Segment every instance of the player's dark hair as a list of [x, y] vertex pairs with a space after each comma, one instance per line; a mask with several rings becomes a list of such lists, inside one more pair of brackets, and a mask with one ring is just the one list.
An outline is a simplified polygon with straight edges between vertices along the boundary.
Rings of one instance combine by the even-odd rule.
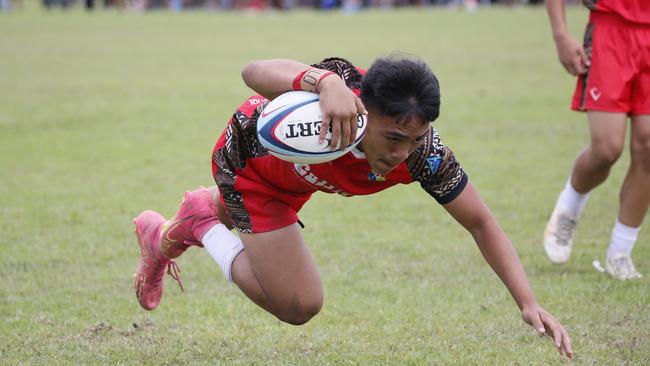
[[423, 123], [433, 122], [439, 116], [440, 104], [440, 90], [438, 80], [429, 67], [422, 61], [418, 59], [401, 55], [393, 55], [383, 58], [376, 59], [362, 79], [361, 98], [366, 108], [382, 115], [397, 119], [401, 123], [407, 123], [411, 121], [419, 121]]

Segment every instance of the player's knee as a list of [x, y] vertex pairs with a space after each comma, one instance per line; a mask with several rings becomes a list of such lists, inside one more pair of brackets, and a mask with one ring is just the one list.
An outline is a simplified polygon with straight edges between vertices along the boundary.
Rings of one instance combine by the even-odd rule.
[[592, 145], [591, 148], [592, 155], [597, 165], [604, 167], [609, 167], [613, 165], [618, 159], [621, 155], [623, 150], [623, 145], [615, 143], [609, 142], [602, 142]]
[[287, 323], [294, 325], [302, 325], [306, 323], [321, 311], [323, 302], [322, 297], [318, 298], [314, 298], [306, 300], [302, 300], [294, 299], [285, 312], [277, 318]]
[[289, 324], [296, 325], [301, 325], [305, 324], [315, 316], [316, 316], [321, 309], [314, 306], [313, 308], [306, 308], [299, 311], [292, 311], [286, 314], [284, 317], [280, 318], [283, 321]]

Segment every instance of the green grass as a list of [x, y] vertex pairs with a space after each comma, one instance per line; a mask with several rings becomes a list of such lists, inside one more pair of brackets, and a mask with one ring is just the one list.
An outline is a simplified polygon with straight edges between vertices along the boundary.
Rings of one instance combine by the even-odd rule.
[[[132, 274], [139, 254], [130, 219], [148, 207], [172, 215], [184, 190], [213, 183], [209, 165], [211, 148], [234, 108], [249, 93], [238, 74], [249, 59], [288, 57], [310, 62], [339, 54], [365, 67], [376, 57], [399, 50], [419, 55], [429, 63], [441, 80], [443, 103], [441, 117], [435, 124], [517, 247], [539, 301], [563, 321], [574, 339], [575, 365], [641, 365], [650, 363], [650, 277], [631, 282], [613, 281], [591, 269], [591, 260], [603, 257], [616, 212], [618, 191], [629, 157], [627, 152], [592, 198], [576, 237], [576, 251], [566, 267], [547, 263], [540, 239], [548, 215], [577, 153], [588, 141], [584, 117], [567, 109], [574, 82], [557, 63], [544, 8], [497, 8], [471, 13], [432, 9], [364, 12], [356, 16], [302, 11], [257, 15], [208, 12], [129, 14], [114, 12], [43, 12], [30, 5], [25, 11], [0, 16], [0, 359], [0, 364], [224, 364], [346, 365], [501, 364], [564, 364], [548, 339], [539, 339], [521, 320], [513, 300], [482, 259], [470, 236], [416, 185], [399, 187], [370, 197], [343, 198], [318, 193], [301, 213], [307, 239], [321, 271], [327, 300], [321, 313], [304, 327], [285, 325], [252, 304], [229, 282], [203, 250], [192, 249], [180, 259], [185, 294], [169, 280], [160, 309], [150, 313], [139, 308], [132, 291]], [[650, 230], [643, 228], [634, 256], [639, 270], [650, 275]], [[571, 29], [579, 38], [587, 13], [580, 8], [568, 12]]]

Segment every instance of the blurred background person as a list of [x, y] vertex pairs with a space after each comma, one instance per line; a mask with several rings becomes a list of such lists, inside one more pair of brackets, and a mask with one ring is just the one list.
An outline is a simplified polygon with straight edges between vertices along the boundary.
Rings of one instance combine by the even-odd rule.
[[[650, 0], [613, 0], [583, 1], [591, 11], [582, 46], [568, 32], [565, 17], [564, 0], [547, 0], [546, 4], [559, 60], [569, 73], [578, 77], [571, 108], [586, 113], [590, 135], [590, 144], [578, 155], [564, 189], [557, 200], [544, 234], [544, 245], [548, 258], [555, 263], [564, 263], [568, 261], [572, 250], [573, 235], [591, 191], [606, 180], [611, 168], [621, 155], [624, 147], [629, 118], [631, 127], [630, 148], [631, 162], [620, 190], [619, 207], [606, 256], [605, 270], [613, 277], [622, 280], [640, 278], [641, 274], [636, 269], [630, 257], [650, 202]], [[593, 262], [597, 269], [601, 269], [599, 262]]]

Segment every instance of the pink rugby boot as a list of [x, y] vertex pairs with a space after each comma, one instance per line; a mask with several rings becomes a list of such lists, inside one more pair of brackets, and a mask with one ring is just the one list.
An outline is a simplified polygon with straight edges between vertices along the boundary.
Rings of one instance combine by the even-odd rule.
[[165, 218], [155, 211], [148, 210], [143, 212], [133, 220], [135, 227], [135, 233], [137, 237], [141, 251], [141, 255], [134, 278], [134, 287], [137, 299], [142, 307], [147, 310], [153, 310], [159, 305], [163, 292], [163, 279], [165, 272], [165, 267], [167, 267], [167, 273], [177, 281], [183, 290], [182, 285], [178, 276], [179, 269], [175, 261], [171, 260], [162, 254], [160, 250], [160, 234]]
[[205, 234], [213, 227], [220, 222], [217, 217], [216, 205], [209, 190], [203, 187], [191, 192], [185, 192], [184, 197], [177, 214], [163, 225], [161, 247], [161, 251], [168, 258], [175, 258], [179, 256], [191, 246], [196, 246], [203, 247], [201, 240]]

